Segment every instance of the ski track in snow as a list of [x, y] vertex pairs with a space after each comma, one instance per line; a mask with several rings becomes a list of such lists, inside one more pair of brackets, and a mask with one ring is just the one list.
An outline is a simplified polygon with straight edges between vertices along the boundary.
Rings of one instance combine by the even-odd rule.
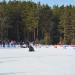
[[75, 75], [75, 49], [72, 48], [72, 47], [62, 48], [58, 47], [60, 48], [55, 48], [51, 46], [50, 47], [46, 48], [48, 47], [37, 48], [39, 47], [35, 47], [34, 46], [35, 50], [34, 52], [30, 52], [29, 53], [28, 48], [13, 48], [11, 49], [12, 48], [8, 49], [9, 48], [4, 49], [0, 49], [0, 75]]

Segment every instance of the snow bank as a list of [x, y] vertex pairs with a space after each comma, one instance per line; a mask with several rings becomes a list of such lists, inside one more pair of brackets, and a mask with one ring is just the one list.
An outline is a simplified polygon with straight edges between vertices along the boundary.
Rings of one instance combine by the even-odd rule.
[[54, 48], [54, 46], [40, 46], [42, 47], [38, 46], [40, 47], [34, 47], [35, 51], [36, 52], [29, 52], [29, 49], [27, 48], [1, 48], [0, 51], [0, 75], [75, 75], [75, 49], [74, 49], [71, 47], [65, 47], [67, 48], [62, 47]]

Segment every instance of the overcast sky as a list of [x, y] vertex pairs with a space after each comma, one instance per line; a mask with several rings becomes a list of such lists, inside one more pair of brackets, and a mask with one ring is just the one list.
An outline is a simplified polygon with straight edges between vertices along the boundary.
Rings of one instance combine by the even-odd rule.
[[[48, 5], [53, 6], [53, 5], [58, 5], [61, 6], [61, 5], [70, 5], [70, 4], [75, 5], [75, 0], [31, 0], [35, 2], [40, 2], [41, 4], [48, 4]], [[21, 1], [25, 1], [25, 0], [21, 0]], [[2, 0], [0, 0], [1, 2]], [[5, 1], [8, 1], [8, 0]], [[26, 1], [28, 1], [26, 0]], [[12, 1], [12, 0], [11, 0]], [[18, 1], [19, 1], [19, 0]]]

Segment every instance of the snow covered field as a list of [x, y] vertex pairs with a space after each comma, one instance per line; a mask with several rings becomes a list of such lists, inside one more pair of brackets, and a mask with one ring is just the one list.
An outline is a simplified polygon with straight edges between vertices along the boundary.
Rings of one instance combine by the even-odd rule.
[[45, 47], [40, 48], [36, 48], [35, 46], [35, 52], [30, 52], [29, 53], [28, 48], [11, 48], [7, 49], [9, 48], [3, 49], [4, 48], [0, 49], [0, 75], [75, 75], [75, 49], [71, 47], [67, 47], [66, 49], [58, 47], [59, 48], [55, 48], [51, 46], [48, 47], [48, 48], [44, 46]]

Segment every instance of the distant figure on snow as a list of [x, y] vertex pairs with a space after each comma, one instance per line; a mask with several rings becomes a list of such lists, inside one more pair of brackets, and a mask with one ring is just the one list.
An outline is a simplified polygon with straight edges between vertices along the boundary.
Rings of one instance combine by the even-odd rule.
[[34, 49], [30, 44], [29, 46], [29, 50], [30, 52], [34, 51]]
[[5, 41], [3, 41], [3, 47], [5, 47]]
[[29, 47], [30, 43], [29, 45], [29, 41], [26, 41], [26, 47]]

